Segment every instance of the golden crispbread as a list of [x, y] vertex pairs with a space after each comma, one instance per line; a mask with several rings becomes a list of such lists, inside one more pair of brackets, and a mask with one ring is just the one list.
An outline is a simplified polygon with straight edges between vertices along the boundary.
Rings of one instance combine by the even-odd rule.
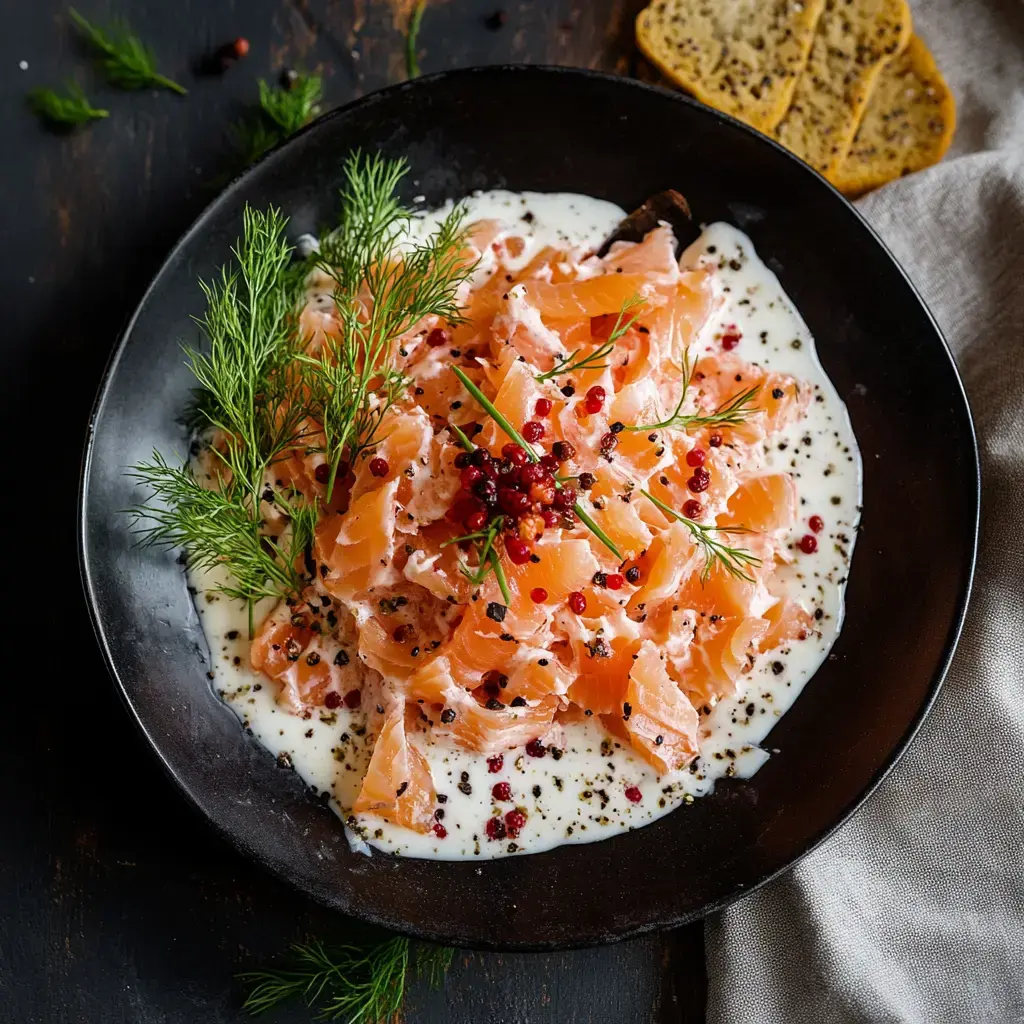
[[795, 87], [790, 105], [774, 133], [777, 140], [827, 177], [835, 173], [846, 158], [869, 101], [874, 84], [887, 63], [905, 48], [911, 35], [911, 14], [906, 0], [826, 0], [825, 8], [819, 19], [808, 61]]
[[901, 176], [937, 163], [949, 147], [955, 127], [955, 101], [929, 50], [918, 37], [914, 36], [903, 53], [887, 65], [877, 82], [848, 155], [830, 177], [834, 184], [848, 195], [856, 196]]
[[815, 31], [825, 0], [657, 0], [637, 15], [636, 36], [639, 48], [664, 74], [705, 103], [770, 134], [788, 109], [794, 88], [807, 61]]

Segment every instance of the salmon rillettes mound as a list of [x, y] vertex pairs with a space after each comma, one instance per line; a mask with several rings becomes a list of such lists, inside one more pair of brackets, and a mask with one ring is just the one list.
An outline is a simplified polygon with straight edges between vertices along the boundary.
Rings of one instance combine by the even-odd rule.
[[[372, 839], [375, 820], [444, 840], [446, 797], [424, 754], [424, 743], [476, 759], [493, 778], [494, 813], [480, 824], [480, 842], [517, 839], [530, 815], [501, 773], [503, 764], [558, 754], [565, 729], [580, 721], [600, 722], [608, 741], [665, 778], [683, 772], [702, 753], [703, 723], [720, 702], [742, 698], [759, 655], [817, 633], [812, 609], [793, 596], [783, 571], [817, 546], [815, 515], [795, 549], [789, 542], [802, 511], [794, 475], [766, 465], [765, 452], [806, 415], [814, 390], [803, 381], [739, 357], [737, 328], [704, 331], [721, 303], [714, 259], [676, 258], [672, 229], [661, 225], [639, 243], [617, 243], [603, 259], [569, 244], [527, 248], [514, 226], [489, 218], [470, 225], [464, 257], [481, 262], [460, 296], [464, 319], [454, 324], [428, 318], [392, 341], [393, 357], [411, 384], [383, 415], [376, 445], [339, 473], [329, 497], [327, 465], [314, 442], [276, 465], [272, 487], [293, 489], [321, 508], [302, 596], [278, 603], [261, 622], [249, 649], [250, 666], [268, 680], [280, 709], [307, 721], [359, 709], [363, 764], [336, 797], [355, 832]], [[307, 350], [314, 351], [340, 332], [326, 276], [312, 275], [300, 326]], [[338, 749], [334, 759], [352, 775], [355, 757]], [[627, 802], [642, 798], [636, 786], [625, 788]]]

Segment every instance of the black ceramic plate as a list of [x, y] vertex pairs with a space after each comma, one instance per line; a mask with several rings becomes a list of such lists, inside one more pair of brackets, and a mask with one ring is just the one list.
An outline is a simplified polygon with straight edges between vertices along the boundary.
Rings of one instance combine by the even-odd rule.
[[[97, 403], [84, 467], [81, 546], [85, 580], [101, 644], [128, 703], [163, 763], [195, 804], [238, 847], [318, 899], [340, 910], [412, 934], [468, 946], [538, 948], [598, 943], [693, 919], [736, 898], [792, 864], [852, 813], [906, 747], [934, 698], [960, 629], [973, 569], [978, 509], [978, 468], [971, 419], [960, 381], [939, 331], [901, 270], [855, 211], [813, 172], [759, 134], [677, 95], [615, 77], [560, 69], [494, 68], [441, 74], [378, 93], [326, 116], [249, 171], [214, 202], [171, 253], [121, 339]], [[198, 281], [228, 259], [245, 204], [282, 206], [295, 234], [316, 229], [334, 214], [342, 161], [355, 146], [407, 158], [413, 168], [405, 190], [434, 204], [481, 187], [582, 192], [631, 207], [668, 186], [684, 192], [698, 221], [729, 220], [748, 232], [817, 337], [821, 359], [848, 406], [864, 457], [864, 517], [847, 593], [848, 618], [831, 657], [770, 737], [779, 751], [751, 781], [722, 781], [712, 795], [635, 832], [595, 844], [484, 863], [449, 863], [352, 854], [339, 821], [240, 729], [237, 718], [210, 692], [206, 643], [175, 558], [133, 547], [122, 510], [136, 498], [124, 469], [153, 451], [184, 450], [178, 419], [191, 386], [178, 343], [197, 336], [189, 317], [202, 309]]]

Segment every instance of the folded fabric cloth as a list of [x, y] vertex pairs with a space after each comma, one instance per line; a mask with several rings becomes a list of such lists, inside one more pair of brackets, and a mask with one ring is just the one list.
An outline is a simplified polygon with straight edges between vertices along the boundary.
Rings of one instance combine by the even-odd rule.
[[860, 209], [908, 272], [942, 327], [962, 372], [978, 428], [983, 482], [981, 547], [971, 606], [960, 645], [938, 701], [910, 749], [876, 793], [845, 827], [782, 879], [752, 894], [706, 923], [709, 1024], [1007, 1024], [1024, 1021], [1024, 369], [1024, 5], [1017, 0], [932, 0], [912, 4], [916, 30], [931, 47], [959, 102], [960, 124], [954, 148], [942, 164], [885, 187], [859, 202]]

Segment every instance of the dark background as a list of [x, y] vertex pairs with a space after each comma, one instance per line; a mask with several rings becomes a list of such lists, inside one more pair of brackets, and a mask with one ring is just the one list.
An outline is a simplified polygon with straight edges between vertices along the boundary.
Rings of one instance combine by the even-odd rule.
[[[109, 351], [168, 249], [237, 167], [226, 131], [256, 101], [256, 79], [291, 65], [320, 70], [325, 75], [325, 109], [405, 78], [403, 27], [411, 4], [402, 0], [119, 0], [79, 0], [82, 13], [96, 22], [123, 15], [159, 55], [160, 69], [190, 88], [186, 99], [167, 92], [116, 93], [98, 79], [70, 30], [59, 0], [5, 0], [0, 45], [0, 212], [0, 333], [4, 353], [0, 400], [6, 466], [3, 547], [7, 630], [0, 732], [0, 1016], [2, 1024], [215, 1024], [245, 1020], [235, 972], [265, 963], [298, 939], [347, 940], [359, 926], [306, 900], [235, 853], [200, 821], [163, 774], [120, 703], [99, 656], [80, 594], [75, 543], [78, 472], [88, 413]], [[696, 926], [603, 949], [561, 954], [513, 955], [460, 953], [441, 993], [414, 986], [404, 1015], [408, 1024], [524, 1024], [528, 1022], [702, 1022], [704, 975], [701, 926]], [[422, 70], [514, 61], [588, 66], [651, 77], [635, 56], [631, 22], [644, 0], [542, 0], [499, 8], [489, 0], [432, 0], [419, 34]], [[75, 77], [112, 117], [68, 136], [51, 133], [28, 112], [23, 96], [33, 86], [54, 86]], [[192, 67], [202, 54], [241, 34], [251, 41], [250, 56], [222, 77], [196, 77]], [[297, 1008], [267, 1018], [279, 1022], [308, 1021], [309, 1014]]]

